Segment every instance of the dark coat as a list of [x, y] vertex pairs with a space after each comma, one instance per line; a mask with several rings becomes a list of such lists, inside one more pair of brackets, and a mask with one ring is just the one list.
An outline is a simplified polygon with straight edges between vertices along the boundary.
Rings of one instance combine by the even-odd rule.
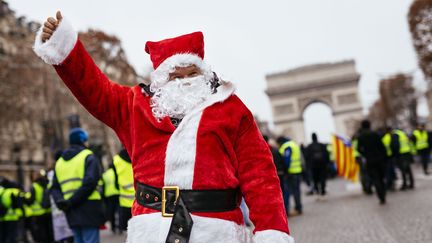
[[287, 169], [285, 165], [284, 160], [281, 154], [279, 153], [278, 148], [269, 145], [272, 155], [273, 159], [277, 172], [278, 176], [281, 177], [287, 174]]
[[[101, 166], [97, 157], [93, 155], [89, 155], [86, 159], [85, 164], [85, 172], [82, 185], [73, 195], [69, 200], [71, 206], [69, 210], [66, 211], [66, 215], [68, 222], [71, 227], [98, 227], [105, 221], [104, 214], [104, 206], [102, 200], [86, 200], [89, 196], [97, 187], [99, 179], [101, 178], [102, 170]], [[86, 147], [75, 145], [73, 145], [65, 150], [61, 156], [66, 160], [70, 160]], [[63, 195], [55, 174], [50, 192], [56, 202], [63, 199]]]
[[320, 169], [327, 168], [327, 167], [330, 163], [330, 156], [326, 145], [318, 142], [313, 142], [305, 148], [305, 158], [308, 165], [312, 169]]
[[377, 163], [382, 164], [386, 163], [387, 159], [387, 154], [386, 149], [383, 143], [380, 135], [376, 132], [369, 130], [364, 130], [359, 133], [358, 139], [358, 150], [366, 160], [366, 164], [375, 164]]

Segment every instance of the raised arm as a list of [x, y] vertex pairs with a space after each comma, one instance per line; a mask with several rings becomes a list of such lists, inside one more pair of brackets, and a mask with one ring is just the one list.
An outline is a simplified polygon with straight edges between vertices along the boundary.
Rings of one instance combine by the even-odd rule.
[[294, 243], [293, 239], [289, 234], [287, 219], [284, 207], [280, 185], [270, 151], [255, 123], [252, 114], [243, 119], [240, 125], [240, 136], [237, 141], [235, 146], [239, 167], [239, 172], [240, 186], [247, 205], [250, 211], [250, 217], [255, 226], [254, 233], [254, 243]]
[[37, 34], [35, 39], [34, 50], [37, 55], [47, 63], [53, 65], [60, 77], [78, 100], [91, 114], [115, 130], [120, 126], [120, 122], [124, 122], [128, 115], [128, 107], [127, 100], [128, 93], [132, 90], [128, 87], [122, 86], [109, 80], [96, 65], [91, 58], [78, 38], [77, 34], [67, 20], [62, 17], [60, 12], [57, 12], [57, 19], [49, 17]]

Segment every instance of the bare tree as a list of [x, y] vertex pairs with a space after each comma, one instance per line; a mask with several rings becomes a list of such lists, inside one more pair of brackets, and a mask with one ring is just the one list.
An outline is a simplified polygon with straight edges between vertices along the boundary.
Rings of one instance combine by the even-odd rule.
[[380, 80], [379, 90], [380, 96], [378, 101], [376, 101], [369, 111], [369, 117], [375, 127], [383, 127], [387, 126], [398, 127], [403, 129], [410, 130], [414, 127], [417, 121], [417, 94], [412, 84], [412, 76], [407, 74], [400, 73], [393, 76]]

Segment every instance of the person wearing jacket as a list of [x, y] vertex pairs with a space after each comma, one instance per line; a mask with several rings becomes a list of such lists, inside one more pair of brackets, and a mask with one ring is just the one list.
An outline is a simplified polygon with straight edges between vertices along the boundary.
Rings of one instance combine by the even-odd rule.
[[115, 168], [112, 163], [109, 168], [104, 172], [102, 176], [103, 182], [105, 211], [106, 219], [110, 222], [111, 226], [111, 232], [116, 233], [119, 229], [118, 225], [119, 203], [119, 190], [117, 174]]
[[40, 243], [51, 242], [53, 241], [52, 220], [51, 216], [50, 203], [48, 188], [48, 179], [45, 171], [41, 170], [35, 177], [32, 183], [30, 191], [30, 197], [27, 201], [32, 212], [32, 215], [29, 220], [31, 225], [29, 225], [33, 240]]
[[[219, 79], [204, 59], [204, 35], [200, 31], [158, 41], [147, 41], [145, 50], [150, 56], [153, 66], [149, 84], [142, 83], [133, 87], [122, 86], [108, 79], [95, 64], [68, 21], [58, 12], [56, 18], [49, 18], [36, 37], [34, 50], [46, 62], [53, 65], [59, 75], [78, 100], [89, 112], [114, 130], [131, 157], [136, 195], [132, 208], [132, 217], [128, 224], [128, 243], [179, 242], [223, 242], [240, 243], [250, 241], [284, 243], [292, 242], [275, 167], [270, 152], [249, 109], [234, 92], [234, 85], [228, 81]], [[241, 195], [250, 209], [250, 218], [255, 227], [252, 236], [245, 226], [240, 208]]]
[[[299, 145], [289, 138], [282, 136], [277, 139], [277, 143], [280, 145], [279, 152], [284, 159], [284, 163], [287, 170], [288, 174], [286, 182], [286, 194], [284, 194], [284, 200], [287, 214], [293, 216], [297, 215], [302, 214], [301, 192], [300, 187], [302, 179], [302, 159], [301, 150]], [[295, 211], [292, 213], [290, 213], [290, 199], [291, 194], [294, 198], [295, 204]]]
[[96, 156], [87, 148], [86, 143], [88, 139], [87, 132], [80, 128], [72, 128], [69, 134], [69, 139], [70, 147], [63, 151], [62, 155], [57, 161], [55, 167], [55, 172], [52, 185], [50, 192], [58, 208], [65, 212], [69, 224], [74, 234], [74, 243], [92, 243], [99, 242], [100, 238], [99, 233], [99, 226], [104, 223], [104, 219], [103, 204], [101, 195], [97, 188], [102, 172], [100, 164]]
[[379, 134], [376, 132], [371, 130], [371, 126], [369, 120], [364, 120], [361, 124], [361, 130], [358, 136], [358, 142], [357, 147], [358, 151], [364, 158], [366, 162], [366, 168], [367, 172], [371, 179], [376, 191], [378, 197], [381, 205], [386, 203], [386, 194], [385, 177], [387, 165], [387, 154], [386, 149]]
[[325, 144], [318, 142], [318, 137], [316, 133], [312, 133], [312, 143], [307, 146], [305, 150], [306, 161], [310, 164], [311, 168], [314, 187], [314, 191], [318, 193], [318, 194], [322, 196], [326, 195], [326, 185], [327, 173], [328, 167], [330, 163], [330, 156], [328, 152], [327, 147]]
[[113, 167], [116, 173], [115, 173], [117, 177], [115, 179], [116, 184], [119, 189], [119, 230], [123, 231], [127, 230], [128, 221], [132, 216], [132, 208], [135, 195], [132, 166], [131, 160], [126, 150], [122, 149], [118, 154], [113, 157]]
[[417, 129], [414, 130], [412, 134], [412, 138], [414, 145], [423, 167], [424, 174], [427, 175], [429, 174], [428, 167], [429, 166], [430, 154], [429, 134], [427, 130], [425, 129], [425, 125], [423, 124], [418, 124]]
[[401, 172], [402, 176], [403, 183], [400, 190], [413, 189], [414, 187], [414, 179], [413, 174], [411, 169], [411, 165], [413, 162], [413, 148], [411, 142], [409, 138], [405, 132], [399, 129], [394, 129], [392, 133], [391, 142], [391, 149], [397, 164]]

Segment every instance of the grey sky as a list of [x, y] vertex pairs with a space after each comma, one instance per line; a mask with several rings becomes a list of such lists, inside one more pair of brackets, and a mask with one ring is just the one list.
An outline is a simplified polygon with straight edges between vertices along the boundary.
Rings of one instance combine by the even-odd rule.
[[199, 30], [204, 32], [206, 44], [206, 60], [218, 74], [231, 80], [237, 85], [237, 92], [251, 110], [265, 120], [271, 120], [271, 108], [264, 91], [266, 87], [265, 74], [278, 72], [306, 64], [318, 62], [333, 62], [348, 59], [356, 59], [357, 69], [362, 75], [360, 86], [360, 94], [364, 105], [368, 106], [378, 97], [377, 90], [379, 77], [401, 71], [413, 71], [417, 69], [416, 58], [411, 42], [406, 17], [411, 0], [297, 0], [237, 1], [229, 0], [207, 1], [192, 0], [172, 1], [145, 1], [91, 0], [58, 1], [40, 0], [36, 1], [20, 0], [13, 0], [8, 3], [20, 15], [24, 15], [32, 20], [43, 21], [48, 15], [54, 15], [59, 8], [78, 30], [84, 30], [90, 27], [96, 28], [118, 36], [122, 41], [129, 59], [139, 72], [150, 65], [149, 56], [143, 51], [146, 40], [157, 40]]

